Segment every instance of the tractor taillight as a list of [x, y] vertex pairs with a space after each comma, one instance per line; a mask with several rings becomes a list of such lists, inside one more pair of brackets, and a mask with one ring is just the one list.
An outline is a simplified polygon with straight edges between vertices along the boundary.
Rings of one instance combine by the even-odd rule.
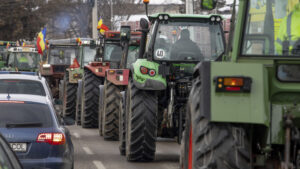
[[53, 145], [60, 145], [65, 144], [65, 137], [63, 133], [42, 133], [38, 135], [36, 142], [45, 143], [47, 143]]
[[148, 68], [141, 66], [140, 68], [140, 72], [143, 74], [148, 74]]
[[251, 91], [251, 87], [252, 79], [249, 77], [216, 77], [214, 81], [216, 82], [216, 92], [243, 92], [248, 93]]
[[149, 73], [150, 76], [155, 76], [156, 74], [155, 70], [150, 70]]

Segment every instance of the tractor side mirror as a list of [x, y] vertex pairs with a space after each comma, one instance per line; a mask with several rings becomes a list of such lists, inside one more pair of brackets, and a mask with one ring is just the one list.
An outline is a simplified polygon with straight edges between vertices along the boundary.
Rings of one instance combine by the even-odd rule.
[[129, 26], [122, 26], [121, 28], [120, 35], [120, 39], [121, 43], [124, 42], [128, 42], [129, 41], [131, 36], [131, 32], [129, 31], [131, 31], [131, 27]]
[[140, 23], [140, 27], [144, 30], [148, 30], [149, 29], [149, 25], [148, 21], [144, 18], [141, 18]]
[[201, 3], [201, 9], [207, 10], [211, 10], [215, 9], [215, 8], [217, 4], [217, 0], [202, 0]]

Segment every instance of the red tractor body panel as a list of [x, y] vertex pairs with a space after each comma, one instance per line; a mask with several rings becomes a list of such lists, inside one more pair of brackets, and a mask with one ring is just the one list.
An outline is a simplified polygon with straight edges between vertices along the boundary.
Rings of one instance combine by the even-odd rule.
[[107, 80], [114, 84], [115, 85], [119, 86], [120, 85], [128, 85], [128, 82], [130, 71], [129, 69], [108, 69], [107, 71], [106, 69], [106, 74]]
[[106, 70], [110, 68], [110, 66], [109, 62], [92, 62], [90, 63], [84, 67], [88, 69], [95, 74], [97, 76], [101, 77], [105, 77], [105, 74]]

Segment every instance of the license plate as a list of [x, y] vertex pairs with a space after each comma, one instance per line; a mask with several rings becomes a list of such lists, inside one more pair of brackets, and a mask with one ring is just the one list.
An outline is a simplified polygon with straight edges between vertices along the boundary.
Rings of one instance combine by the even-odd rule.
[[10, 145], [13, 151], [18, 152], [26, 152], [27, 150], [27, 144], [25, 143], [10, 143]]

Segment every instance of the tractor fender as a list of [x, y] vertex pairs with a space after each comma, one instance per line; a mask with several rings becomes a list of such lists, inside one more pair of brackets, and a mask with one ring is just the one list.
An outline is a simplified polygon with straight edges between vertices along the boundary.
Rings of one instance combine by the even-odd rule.
[[[167, 86], [166, 80], [167, 79], [157, 72], [159, 72], [159, 64], [155, 62], [149, 61], [145, 59], [136, 59], [138, 60], [134, 63], [132, 65], [130, 69], [132, 74], [133, 82], [136, 87], [143, 90], [165, 90]], [[148, 75], [150, 74], [142, 74], [140, 69], [141, 67], [145, 67], [149, 70], [153, 70], [155, 71], [155, 75], [153, 76]]]
[[95, 75], [101, 77], [105, 77], [106, 68], [107, 69], [109, 69], [109, 65], [104, 66], [98, 65], [100, 66], [93, 66], [90, 64], [89, 64], [85, 66], [84, 69], [88, 69], [89, 70]]

